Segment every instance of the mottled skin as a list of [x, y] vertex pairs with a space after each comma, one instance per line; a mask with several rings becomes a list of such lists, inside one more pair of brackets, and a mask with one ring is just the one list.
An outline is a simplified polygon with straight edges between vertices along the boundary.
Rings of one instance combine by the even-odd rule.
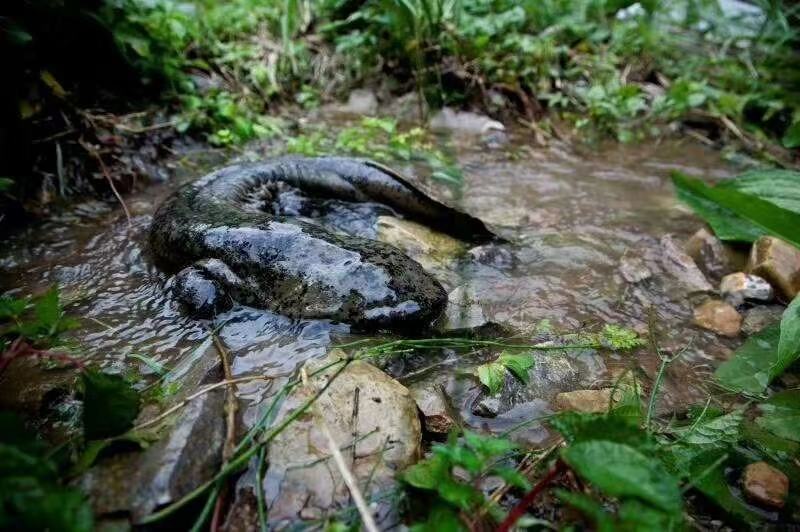
[[[481, 221], [433, 200], [389, 169], [369, 161], [332, 157], [316, 158], [284, 158], [251, 165], [237, 165], [224, 168], [178, 190], [155, 213], [150, 236], [152, 249], [159, 262], [177, 273], [172, 289], [176, 296], [197, 317], [208, 317], [231, 307], [233, 300], [293, 317], [323, 318], [350, 323], [359, 328], [398, 328], [428, 324], [441, 313], [447, 298], [443, 287], [416, 263], [393, 246], [366, 238], [339, 234], [303, 219], [304, 198], [379, 203], [403, 215], [463, 239], [473, 241], [487, 241], [493, 236]], [[261, 211], [252, 207], [252, 197], [260, 193]], [[270, 197], [284, 197], [283, 205], [270, 204]]]

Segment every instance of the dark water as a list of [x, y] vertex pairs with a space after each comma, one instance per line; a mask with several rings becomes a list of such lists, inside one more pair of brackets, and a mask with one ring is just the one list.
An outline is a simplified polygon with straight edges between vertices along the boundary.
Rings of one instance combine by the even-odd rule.
[[[605, 323], [618, 323], [646, 333], [648, 321], [656, 322], [665, 354], [688, 347], [682, 357], [668, 368], [662, 406], [676, 407], [706, 398], [705, 380], [716, 361], [727, 356], [732, 344], [690, 325], [692, 305], [680, 283], [662, 269], [660, 238], [670, 232], [683, 239], [700, 227], [700, 221], [676, 203], [668, 177], [671, 169], [721, 179], [734, 171], [715, 153], [689, 141], [629, 146], [612, 145], [581, 150], [563, 147], [532, 148], [524, 131], [516, 131], [505, 149], [488, 150], [475, 140], [451, 142], [466, 177], [462, 188], [418, 180], [436, 195], [493, 224], [510, 242], [454, 259], [424, 250], [412, 250], [449, 290], [468, 296], [470, 311], [531, 333], [546, 320], [557, 331], [595, 330]], [[136, 355], [145, 356], [179, 373], [210, 345], [209, 331], [213, 326], [234, 355], [233, 370], [236, 376], [259, 374], [286, 378], [309, 358], [323, 356], [336, 339], [347, 337], [347, 327], [316, 321], [294, 321], [263, 311], [240, 307], [222, 316], [213, 324], [186, 319], [163, 293], [164, 277], [150, 264], [145, 237], [156, 204], [181, 181], [203, 174], [210, 164], [183, 164], [180, 178], [171, 184], [153, 187], [127, 200], [134, 215], [130, 227], [119, 209], [95, 202], [79, 205], [60, 217], [10, 239], [0, 253], [1, 289], [33, 294], [57, 283], [82, 327], [74, 335], [76, 351], [112, 369], [149, 371]], [[609, 384], [624, 368], [638, 368], [653, 378], [660, 360], [646, 348], [632, 354], [614, 355], [585, 351], [568, 355], [537, 355], [530, 386], [513, 384], [504, 392], [497, 418], [480, 417], [471, 413], [481, 389], [469, 373], [480, 357], [439, 354], [429, 360], [440, 367], [404, 381], [415, 389], [443, 385], [469, 425], [500, 431], [548, 411], [556, 392]], [[639, 258], [653, 276], [635, 285], [625, 281], [618, 271], [621, 259]], [[244, 420], [251, 423], [259, 401], [272, 392], [261, 383], [240, 386], [241, 398], [248, 405]], [[424, 359], [389, 366], [397, 377], [426, 366]], [[530, 442], [543, 442], [547, 431], [534, 423], [519, 435]], [[186, 153], [186, 160], [207, 159]]]

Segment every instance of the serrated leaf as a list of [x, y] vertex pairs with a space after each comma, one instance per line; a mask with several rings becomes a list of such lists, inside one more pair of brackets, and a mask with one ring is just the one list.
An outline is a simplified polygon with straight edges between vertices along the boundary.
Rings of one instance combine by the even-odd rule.
[[756, 423], [763, 428], [780, 437], [800, 443], [800, 390], [787, 390], [775, 394], [765, 402], [759, 405], [762, 415], [756, 419]]
[[87, 440], [106, 438], [116, 436], [126, 431], [131, 427], [139, 412], [140, 402], [139, 394], [120, 376], [103, 373], [99, 371], [89, 369], [82, 374], [84, 389], [83, 413], [84, 433]]
[[631, 446], [610, 441], [594, 440], [576, 443], [562, 451], [562, 458], [580, 476], [608, 495], [621, 498], [633, 497], [649, 503], [668, 513], [679, 514], [682, 510], [683, 504], [678, 482], [662, 465], [658, 460], [651, 456], [646, 456]]

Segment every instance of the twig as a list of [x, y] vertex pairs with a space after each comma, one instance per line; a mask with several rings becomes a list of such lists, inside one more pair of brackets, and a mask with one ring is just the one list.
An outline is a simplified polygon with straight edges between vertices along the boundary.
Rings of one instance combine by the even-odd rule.
[[131, 431], [136, 431], [147, 427], [157, 423], [185, 406], [193, 400], [207, 393], [219, 388], [227, 386], [231, 384], [239, 384], [259, 380], [271, 380], [272, 378], [267, 376], [259, 375], [257, 376], [247, 376], [229, 380], [219, 381], [201, 389], [181, 401], [161, 414], [132, 428]]
[[92, 156], [96, 159], [104, 176], [108, 183], [110, 188], [122, 207], [126, 217], [129, 228], [132, 225], [130, 212], [122, 197], [118, 191], [99, 152], [93, 146], [81, 139], [79, 139], [79, 144]]
[[[223, 370], [224, 379], [227, 383], [225, 411], [226, 415], [226, 436], [223, 448], [222, 457], [223, 466], [229, 462], [234, 453], [236, 444], [235, 439], [237, 401], [236, 396], [237, 388], [233, 378], [230, 362], [230, 355], [216, 333], [212, 330], [211, 335], [219, 356]], [[214, 532], [218, 530], [228, 491], [228, 484], [221, 480], [222, 485], [219, 490], [210, 527], [210, 531]]]
[[504, 520], [498, 527], [496, 532], [508, 532], [511, 528], [525, 513], [527, 509], [541, 492], [566, 469], [566, 465], [559, 459], [549, 473], [536, 484], [509, 513]]
[[[365, 529], [369, 532], [379, 532], [373, 517], [351, 472], [347, 465], [336, 441], [331, 433], [327, 423], [317, 408], [312, 407], [316, 414], [321, 429], [328, 442], [329, 451], [334, 458], [334, 461], [348, 488], [361, 517]], [[301, 375], [303, 384], [310, 389], [314, 389], [309, 380], [305, 368], [302, 368]]]

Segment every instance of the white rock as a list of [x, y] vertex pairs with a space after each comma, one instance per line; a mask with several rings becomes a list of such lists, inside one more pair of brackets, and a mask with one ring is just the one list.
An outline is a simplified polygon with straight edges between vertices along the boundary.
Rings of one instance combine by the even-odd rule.
[[764, 279], [758, 276], [741, 272], [737, 272], [724, 276], [720, 285], [720, 293], [721, 297], [733, 306], [741, 306], [745, 301], [766, 302], [771, 301], [774, 295], [771, 285]]

